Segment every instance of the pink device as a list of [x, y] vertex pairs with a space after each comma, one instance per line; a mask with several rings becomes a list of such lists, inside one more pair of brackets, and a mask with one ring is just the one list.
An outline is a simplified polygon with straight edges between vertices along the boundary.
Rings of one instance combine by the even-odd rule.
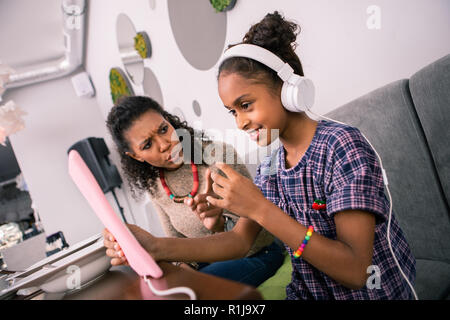
[[150, 276], [154, 278], [159, 278], [163, 275], [162, 271], [148, 252], [144, 250], [137, 240], [125, 225], [118, 217], [115, 213], [93, 175], [77, 151], [71, 150], [69, 154], [69, 174], [98, 217], [106, 228], [112, 233], [123, 251], [130, 265], [136, 273], [142, 276]]

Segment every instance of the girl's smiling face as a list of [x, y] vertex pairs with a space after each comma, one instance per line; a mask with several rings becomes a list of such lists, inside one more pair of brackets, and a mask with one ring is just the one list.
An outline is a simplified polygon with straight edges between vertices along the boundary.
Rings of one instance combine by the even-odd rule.
[[183, 162], [183, 154], [182, 145], [179, 140], [174, 128], [162, 115], [157, 112], [150, 110], [143, 114], [137, 119], [133, 123], [129, 129], [123, 134], [128, 142], [131, 152], [125, 153], [129, 156], [141, 162], [146, 162], [155, 167], [164, 168], [171, 170], [179, 168]]
[[236, 73], [221, 73], [218, 80], [218, 87], [219, 95], [224, 105], [234, 117], [238, 128], [245, 131], [249, 134], [251, 139], [257, 142], [259, 146], [266, 146], [273, 142], [281, 133], [287, 122], [287, 113], [281, 103], [280, 93], [281, 87], [277, 94], [265, 84], [257, 82], [253, 80], [249, 80]]

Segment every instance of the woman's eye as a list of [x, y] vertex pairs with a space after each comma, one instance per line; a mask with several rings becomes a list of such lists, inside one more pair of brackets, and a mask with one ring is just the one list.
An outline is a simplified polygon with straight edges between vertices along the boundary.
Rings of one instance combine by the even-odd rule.
[[150, 148], [152, 144], [150, 140], [149, 142], [148, 142], [144, 145], [143, 150], [149, 149]]
[[163, 134], [167, 132], [168, 130], [168, 126], [164, 126], [161, 130], [161, 134], [162, 132]]
[[230, 110], [227, 112], [234, 116], [236, 116], [236, 114], [235, 110]]

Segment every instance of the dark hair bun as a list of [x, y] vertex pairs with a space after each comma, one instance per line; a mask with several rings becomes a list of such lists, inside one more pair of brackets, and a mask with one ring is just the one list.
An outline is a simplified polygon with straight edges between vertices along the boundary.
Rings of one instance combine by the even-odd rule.
[[245, 35], [243, 39], [243, 43], [258, 45], [278, 55], [282, 58], [292, 53], [295, 49], [297, 36], [300, 31], [300, 27], [296, 23], [285, 20], [279, 13], [277, 10], [276, 12], [267, 14], [260, 22], [253, 25]]
[[[266, 15], [261, 21], [253, 25], [245, 35], [241, 43], [227, 46], [230, 48], [239, 44], [252, 44], [267, 49], [277, 56], [283, 61], [291, 66], [296, 74], [300, 76], [304, 76], [302, 65], [299, 58], [295, 52], [297, 35], [299, 34], [300, 28], [298, 24], [284, 19], [277, 11]], [[218, 79], [223, 72], [230, 73], [237, 73], [248, 79], [258, 79], [258, 81], [270, 80], [269, 87], [278, 89], [282, 82], [275, 71], [253, 59], [241, 57], [233, 57], [223, 61], [219, 68]]]

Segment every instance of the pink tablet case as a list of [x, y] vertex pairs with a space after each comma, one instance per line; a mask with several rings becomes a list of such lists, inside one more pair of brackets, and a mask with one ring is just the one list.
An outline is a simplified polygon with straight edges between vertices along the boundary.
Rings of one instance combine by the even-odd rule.
[[124, 253], [128, 261], [129, 265], [133, 268], [135, 272], [141, 276], [150, 276], [154, 278], [159, 278], [164, 274], [149, 253], [145, 251], [123, 222], [119, 218], [115, 213], [93, 175], [77, 151], [71, 150], [69, 154], [69, 173], [75, 183], [94, 211], [103, 224], [114, 236]]

